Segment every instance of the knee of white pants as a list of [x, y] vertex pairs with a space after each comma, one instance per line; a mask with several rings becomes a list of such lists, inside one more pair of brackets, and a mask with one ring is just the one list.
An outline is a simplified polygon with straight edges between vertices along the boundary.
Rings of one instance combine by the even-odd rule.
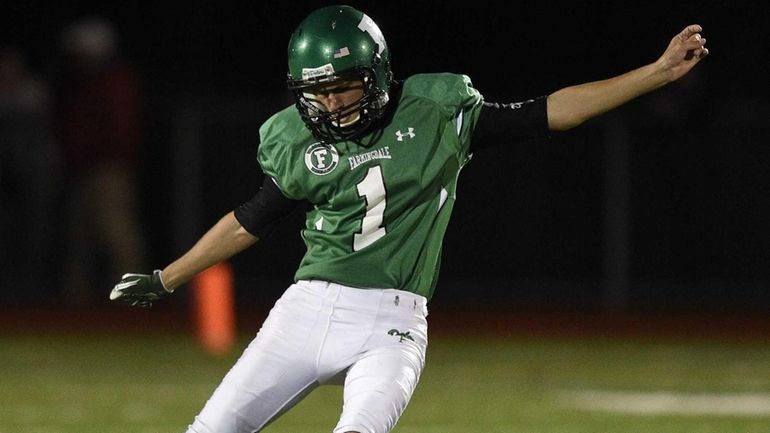
[[375, 433], [375, 431], [371, 430], [367, 427], [362, 425], [345, 425], [343, 426], [339, 426], [332, 432], [335, 433]]
[[189, 425], [185, 433], [215, 433], [198, 419], [200, 418], [196, 416], [193, 424]]

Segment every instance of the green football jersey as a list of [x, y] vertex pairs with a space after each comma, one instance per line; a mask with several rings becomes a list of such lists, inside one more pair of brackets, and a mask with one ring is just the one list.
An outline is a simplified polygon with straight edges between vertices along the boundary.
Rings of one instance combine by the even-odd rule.
[[328, 144], [318, 142], [305, 126], [293, 105], [270, 117], [261, 127], [258, 160], [264, 172], [273, 179], [287, 197], [310, 202], [314, 206], [307, 214], [306, 225], [302, 233], [307, 250], [294, 276], [295, 280], [318, 279], [361, 288], [395, 288], [431, 297], [436, 284], [440, 262], [442, 242], [454, 203], [457, 179], [460, 170], [470, 159], [469, 147], [471, 134], [481, 109], [482, 98], [467, 76], [446, 73], [416, 75], [404, 81], [394, 113], [381, 128], [358, 140]]

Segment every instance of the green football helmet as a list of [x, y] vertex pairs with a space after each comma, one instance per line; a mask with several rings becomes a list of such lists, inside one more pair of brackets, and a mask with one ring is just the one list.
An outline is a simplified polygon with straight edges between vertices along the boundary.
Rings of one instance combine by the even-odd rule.
[[[389, 99], [389, 91], [393, 77], [390, 68], [390, 54], [381, 31], [374, 21], [365, 14], [349, 6], [337, 5], [317, 9], [304, 19], [293, 33], [288, 46], [288, 87], [293, 93], [300, 116], [318, 140], [330, 143], [354, 139], [364, 134], [372, 123], [384, 115]], [[354, 103], [330, 112], [313, 99], [311, 89], [316, 86], [327, 86], [337, 81], [360, 80], [363, 84], [364, 96]], [[356, 111], [360, 114], [357, 120], [343, 124], [342, 119]]]

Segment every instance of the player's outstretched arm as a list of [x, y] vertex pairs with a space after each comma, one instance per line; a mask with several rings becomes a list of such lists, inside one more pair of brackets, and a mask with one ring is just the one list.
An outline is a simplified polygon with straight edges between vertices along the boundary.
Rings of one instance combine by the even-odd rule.
[[186, 253], [181, 257], [167, 266], [162, 273], [165, 286], [172, 290], [184, 283], [200, 272], [221, 261], [229, 258], [255, 244], [258, 238], [244, 229], [235, 217], [233, 212], [230, 212], [223, 217]]
[[236, 219], [232, 211], [220, 219], [189, 251], [162, 270], [156, 270], [151, 274], [124, 274], [119, 283], [115, 285], [110, 294], [110, 300], [126, 303], [132, 306], [149, 307], [155, 301], [165, 296], [203, 270], [244, 250], [255, 243], [259, 239], [246, 231]]
[[613, 78], [563, 88], [548, 96], [547, 105], [549, 128], [557, 131], [570, 129], [591, 118], [615, 108], [637, 97], [663, 86], [684, 76], [710, 52], [705, 46], [706, 39], [701, 36], [702, 29], [700, 25], [694, 24], [686, 27], [680, 33], [673, 37], [667, 48], [657, 61]]

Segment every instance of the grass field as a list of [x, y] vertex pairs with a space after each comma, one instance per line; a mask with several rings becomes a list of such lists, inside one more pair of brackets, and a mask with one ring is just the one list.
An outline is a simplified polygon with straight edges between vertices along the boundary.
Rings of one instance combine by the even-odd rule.
[[[425, 373], [408, 409], [394, 431], [400, 433], [432, 433], [501, 432], [554, 433], [605, 432], [770, 433], [770, 340], [731, 341], [724, 338], [593, 337], [589, 336], [455, 336], [444, 334], [431, 337]], [[139, 332], [110, 335], [91, 332], [87, 336], [73, 333], [51, 336], [17, 333], [0, 337], [0, 433], [180, 433], [185, 429], [250, 338], [244, 335], [231, 355], [215, 357], [204, 352], [191, 335]], [[331, 432], [340, 411], [341, 387], [321, 387], [265, 431], [279, 433]]]

